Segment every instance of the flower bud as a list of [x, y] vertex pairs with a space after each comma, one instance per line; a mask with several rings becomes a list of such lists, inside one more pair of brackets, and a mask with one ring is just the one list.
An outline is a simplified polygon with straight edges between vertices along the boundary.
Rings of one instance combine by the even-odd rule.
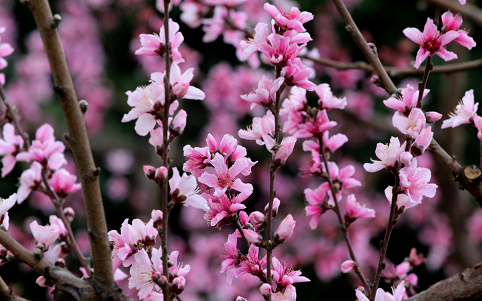
[[153, 221], [153, 227], [157, 229], [161, 227], [162, 227], [163, 213], [161, 210], [153, 210], [151, 214], [151, 217]]
[[442, 118], [442, 114], [432, 111], [428, 112], [426, 112], [425, 115], [426, 119], [426, 123], [431, 124], [429, 123], [433, 123], [441, 119]]
[[75, 217], [75, 213], [74, 209], [70, 207], [65, 207], [67, 208], [64, 208], [63, 212], [68, 222], [72, 222], [73, 221]]
[[168, 171], [166, 167], [164, 166], [162, 166], [157, 169], [156, 168], [155, 174], [155, 178], [156, 182], [160, 182], [161, 181], [168, 176]]
[[344, 273], [349, 273], [353, 271], [357, 266], [355, 262], [351, 260], [345, 260], [341, 265], [341, 271]]
[[[274, 217], [278, 214], [278, 210], [280, 205], [280, 200], [278, 198], [274, 198], [273, 202], [272, 213], [272, 217]], [[269, 205], [268, 203], [265, 207], [265, 211], [267, 215], [268, 213]]]
[[280, 243], [281, 243], [290, 238], [292, 234], [296, 224], [296, 221], [294, 221], [292, 216], [290, 213], [281, 223], [276, 231], [274, 236], [275, 240], [275, 242]]
[[251, 243], [257, 246], [258, 245], [262, 243], [262, 236], [258, 233], [252, 230], [244, 229], [243, 230], [244, 234], [247, 240]]
[[267, 296], [267, 295], [271, 294], [271, 287], [268, 283], [264, 283], [262, 286], [261, 284], [260, 291], [263, 296]]
[[255, 225], [259, 224], [263, 222], [265, 217], [262, 213], [258, 211], [253, 211], [249, 216], [249, 221], [254, 225]]
[[153, 167], [149, 165], [144, 165], [143, 168], [143, 170], [147, 178], [153, 180], [155, 175], [156, 169]]
[[180, 276], [175, 278], [174, 279], [172, 282], [171, 291], [172, 292], [175, 294], [180, 294], [184, 289], [186, 281], [184, 277], [183, 276]]
[[61, 268], [65, 268], [66, 265], [65, 260], [60, 258], [61, 259], [57, 259], [55, 262], [55, 266]]

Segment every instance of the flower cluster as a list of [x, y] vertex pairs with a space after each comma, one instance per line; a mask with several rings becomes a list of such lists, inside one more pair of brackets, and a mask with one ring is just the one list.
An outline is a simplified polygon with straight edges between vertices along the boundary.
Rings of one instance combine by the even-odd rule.
[[442, 32], [437, 31], [437, 27], [432, 19], [428, 18], [422, 33], [418, 28], [407, 28], [402, 32], [411, 40], [421, 46], [417, 53], [414, 67], [419, 68], [421, 64], [426, 58], [435, 54], [437, 55], [446, 61], [457, 59], [457, 55], [454, 53], [446, 50], [445, 46], [454, 40], [461, 45], [469, 49], [476, 46], [475, 42], [472, 37], [468, 37], [466, 30], [459, 30], [462, 23], [462, 18], [459, 14], [455, 15], [449, 11], [447, 11], [442, 16]]

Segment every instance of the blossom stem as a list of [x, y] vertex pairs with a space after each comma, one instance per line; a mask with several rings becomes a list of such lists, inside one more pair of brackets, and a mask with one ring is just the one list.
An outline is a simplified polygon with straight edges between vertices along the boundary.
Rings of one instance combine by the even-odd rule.
[[395, 184], [392, 190], [392, 198], [389, 217], [385, 234], [383, 241], [380, 243], [381, 247], [379, 261], [377, 269], [375, 276], [370, 293], [369, 301], [374, 301], [376, 294], [377, 289], [380, 281], [382, 272], [385, 267], [385, 259], [389, 241], [391, 233], [395, 224], [395, 215], [397, 208], [397, 200], [400, 188], [400, 182], [398, 173], [399, 167], [397, 170], [393, 172], [395, 176]]
[[[165, 59], [166, 63], [166, 67], [164, 81], [165, 89], [165, 96], [164, 113], [162, 121], [163, 127], [163, 134], [162, 157], [163, 165], [168, 169], [169, 165], [168, 150], [168, 125], [170, 101], [171, 92], [170, 87], [171, 50], [170, 48], [169, 33], [169, 8], [170, 0], [164, 0], [164, 30], [166, 46], [165, 44], [166, 55]], [[163, 275], [169, 280], [168, 253], [167, 241], [168, 235], [168, 219], [169, 215], [168, 204], [169, 191], [168, 186], [168, 177], [165, 177], [162, 182], [161, 187], [162, 200], [161, 203], [161, 210], [163, 213], [161, 236], [162, 260], [163, 264]], [[168, 280], [162, 287], [164, 301], [170, 301], [170, 294]]]
[[239, 217], [237, 217], [236, 220], [236, 226], [242, 237], [245, 244], [248, 249], [249, 249], [250, 245], [250, 244], [246, 237], [245, 236], [244, 232], [241, 226], [239, 219]]
[[86, 271], [86, 272], [90, 278], [92, 274], [90, 263], [83, 255], [77, 242], [72, 230], [70, 223], [65, 216], [63, 209], [63, 203], [55, 192], [50, 185], [48, 181], [46, 172], [45, 167], [42, 171], [42, 180], [45, 186], [45, 193], [49, 196], [53, 203], [58, 215], [62, 221], [66, 229], [68, 237], [68, 243], [74, 253], [79, 260], [82, 266]]
[[319, 139], [320, 152], [326, 172], [328, 181], [333, 198], [335, 205], [334, 210], [337, 216], [343, 235], [345, 241], [351, 258], [357, 265], [355, 272], [359, 278], [362, 283], [363, 287], [368, 291], [369, 289], [369, 285], [367, 280], [363, 272], [357, 259], [351, 243], [347, 227], [343, 221], [340, 210], [337, 198], [336, 196], [337, 192], [331, 177], [328, 166], [328, 163], [326, 159], [323, 138]]
[[430, 73], [430, 72], [433, 68], [432, 57], [432, 55], [429, 55], [427, 59], [427, 64], [426, 64], [423, 76], [422, 82], [420, 82], [418, 87], [419, 89], [419, 95], [416, 108], [421, 108], [422, 104], [422, 100], [427, 81], [428, 81], [428, 77]]

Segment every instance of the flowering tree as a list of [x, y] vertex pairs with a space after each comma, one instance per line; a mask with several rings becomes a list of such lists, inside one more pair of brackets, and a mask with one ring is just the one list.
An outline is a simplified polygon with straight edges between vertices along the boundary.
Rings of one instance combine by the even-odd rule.
[[[22, 11], [29, 7], [38, 29], [16, 46], [24, 30], [9, 13], [16, 7], [11, 0], [0, 4], [0, 70], [0, 92], [3, 134], [0, 143], [3, 177], [6, 195], [0, 202], [0, 266], [17, 271], [16, 261], [37, 273], [36, 287], [47, 287], [46, 298], [60, 300], [279, 300], [314, 299], [340, 278], [346, 281], [325, 297], [352, 300], [475, 300], [482, 298], [480, 254], [482, 215], [482, 170], [475, 165], [462, 166], [460, 133], [444, 129], [468, 125], [478, 130], [469, 134], [482, 146], [482, 117], [478, 116], [477, 86], [465, 88], [458, 72], [480, 68], [481, 60], [468, 60], [469, 54], [452, 45], [457, 44], [470, 50], [476, 46], [475, 36], [461, 25], [465, 16], [482, 25], [482, 11], [473, 4], [448, 0], [425, 0], [431, 7], [419, 13], [424, 21], [423, 31], [408, 22], [400, 32], [388, 31], [402, 41], [396, 46], [375, 46], [376, 36], [358, 28], [351, 14], [362, 2], [336, 0], [320, 4], [315, 15], [290, 2], [274, 3], [240, 0], [157, 0], [156, 10], [141, 0], [123, 0], [116, 3], [107, 0], [61, 1], [54, 16], [48, 0], [22, 0]], [[4, 300], [42, 299], [24, 289], [27, 279], [17, 280], [14, 272], [0, 276], [0, 294]], [[130, 41], [117, 43], [114, 33], [102, 45], [100, 33], [114, 32], [128, 14], [138, 23]], [[202, 79], [201, 54], [214, 59], [222, 46], [239, 67], [216, 61]], [[341, 48], [334, 26], [342, 22], [358, 48], [351, 53]], [[433, 73], [449, 74], [446, 93], [434, 93]], [[123, 65], [137, 65], [139, 79], [122, 78]], [[55, 121], [57, 105], [49, 104], [52, 86], [66, 121]], [[132, 46], [122, 64], [114, 58], [120, 47]], [[109, 135], [110, 115], [122, 132]], [[205, 144], [195, 139], [200, 124], [204, 125]], [[361, 51], [368, 62], [351, 62]], [[66, 124], [65, 144], [56, 137]], [[433, 100], [445, 100], [451, 108], [435, 105]], [[107, 172], [101, 171], [99, 160], [103, 155]], [[453, 111], [444, 121], [438, 111]], [[456, 188], [472, 195], [470, 203]], [[433, 137], [445, 139], [446, 150]], [[467, 62], [443, 63], [466, 57]], [[475, 151], [468, 150], [467, 165], [472, 158]], [[482, 165], [482, 147], [477, 147], [481, 152], [476, 160]], [[434, 276], [437, 271], [447, 277], [443, 280]], [[131, 209], [119, 210], [128, 202]]]

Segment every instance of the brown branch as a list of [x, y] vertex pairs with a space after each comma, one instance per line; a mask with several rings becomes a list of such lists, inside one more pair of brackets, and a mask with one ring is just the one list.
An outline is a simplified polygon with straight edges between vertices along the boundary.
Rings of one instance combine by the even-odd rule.
[[482, 263], [480, 263], [475, 266], [467, 269], [458, 274], [437, 283], [420, 293], [408, 299], [408, 301], [459, 301], [482, 300], [482, 286], [480, 285], [482, 282]]
[[0, 279], [0, 300], [5, 301], [28, 301], [28, 300], [18, 296], [13, 293], [12, 289], [9, 288], [2, 278], [1, 276]]
[[[306, 56], [302, 56], [302, 58], [307, 59], [324, 66], [334, 68], [338, 70], [353, 70], [351, 69], [363, 70], [367, 72], [374, 72], [374, 68], [369, 64], [361, 61], [355, 62], [342, 62], [324, 58], [319, 58], [317, 59]], [[475, 60], [461, 63], [443, 65], [441, 66], [434, 66], [430, 74], [439, 74], [452, 73], [475, 69], [482, 67], [482, 59]], [[408, 76], [421, 75], [424, 73], [424, 69], [416, 69], [412, 67], [403, 68], [395, 67], [384, 67], [385, 71], [392, 77], [404, 77]]]
[[451, 10], [452, 12], [459, 13], [469, 18], [475, 22], [480, 26], [482, 26], [482, 10], [473, 4], [467, 3], [465, 5], [461, 5], [458, 1], [452, 0], [424, 0], [427, 2], [440, 7]]
[[105, 285], [104, 288], [112, 288], [116, 287], [113, 276], [111, 256], [111, 251], [107, 235], [107, 228], [98, 177], [99, 172], [94, 163], [83, 115], [80, 109], [57, 29], [48, 0], [30, 0], [29, 7], [35, 19], [48, 57], [54, 83], [54, 88], [59, 98], [65, 117], [70, 139], [69, 141], [74, 155], [81, 184], [84, 199], [89, 237], [91, 246], [95, 271], [93, 278], [95, 282]]

